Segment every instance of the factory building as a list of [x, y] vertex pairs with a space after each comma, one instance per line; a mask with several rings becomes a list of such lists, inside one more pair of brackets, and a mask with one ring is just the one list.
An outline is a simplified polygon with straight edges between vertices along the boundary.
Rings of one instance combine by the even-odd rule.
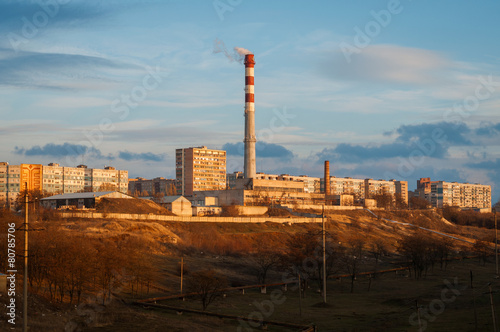
[[222, 190], [226, 189], [226, 151], [209, 149], [205, 146], [188, 148], [176, 149], [176, 187], [177, 195], [192, 196], [195, 191], [218, 190]]
[[46, 193], [58, 194], [84, 192], [92, 192], [108, 190], [126, 193], [128, 188], [128, 171], [121, 170], [117, 170], [113, 167], [108, 166], [103, 169], [91, 169], [84, 165], [80, 165], [76, 167], [65, 167], [55, 163], [51, 163], [46, 166], [39, 164], [31, 164], [11, 165], [7, 162], [0, 162], [0, 204], [4, 204], [10, 207], [14, 206], [20, 192], [25, 189], [26, 183], [28, 190], [39, 190]]

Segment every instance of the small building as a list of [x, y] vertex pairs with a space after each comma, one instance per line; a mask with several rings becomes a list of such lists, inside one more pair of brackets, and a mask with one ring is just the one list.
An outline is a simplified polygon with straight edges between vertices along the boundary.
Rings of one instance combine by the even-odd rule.
[[160, 201], [160, 205], [164, 207], [171, 212], [176, 215], [181, 216], [193, 216], [192, 206], [191, 202], [183, 196], [178, 195], [176, 196], [166, 196], [162, 197]]
[[75, 193], [61, 194], [43, 198], [40, 201], [42, 206], [46, 208], [58, 209], [71, 208], [81, 209], [88, 208], [95, 208], [97, 202], [103, 198], [124, 198], [129, 199], [133, 198], [132, 196], [115, 191], [107, 191], [103, 192], [93, 192]]

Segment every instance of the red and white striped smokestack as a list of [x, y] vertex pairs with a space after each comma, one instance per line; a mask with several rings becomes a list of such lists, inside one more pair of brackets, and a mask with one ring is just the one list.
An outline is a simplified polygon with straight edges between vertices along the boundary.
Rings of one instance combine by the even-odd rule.
[[245, 66], [245, 132], [244, 143], [245, 147], [244, 162], [244, 178], [255, 178], [256, 174], [256, 157], [255, 146], [256, 142], [255, 129], [255, 120], [254, 89], [254, 67], [255, 63], [253, 54], [246, 54], [244, 62]]

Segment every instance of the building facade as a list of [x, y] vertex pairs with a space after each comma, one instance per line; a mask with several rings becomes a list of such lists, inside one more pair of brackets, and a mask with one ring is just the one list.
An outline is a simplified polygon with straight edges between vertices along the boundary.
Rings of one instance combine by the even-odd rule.
[[425, 199], [434, 207], [441, 208], [448, 206], [453, 206], [468, 209], [491, 209], [491, 186], [487, 185], [439, 181], [431, 181], [430, 178], [422, 178], [417, 181], [417, 188], [415, 191], [415, 196]]
[[[317, 194], [324, 193], [324, 178], [315, 177], [311, 177], [303, 175], [299, 176], [284, 174], [279, 175], [275, 174], [257, 173], [253, 182], [249, 183], [243, 180], [243, 176], [241, 172], [235, 172], [227, 175], [228, 189], [250, 189], [264, 191], [301, 192], [311, 194]], [[408, 203], [408, 185], [407, 181], [386, 180], [360, 179], [354, 179], [350, 177], [341, 178], [330, 176], [330, 192], [326, 195], [331, 196], [352, 195], [354, 203], [362, 204], [365, 199], [371, 199], [378, 195], [388, 194], [394, 197], [399, 194], [403, 202]]]
[[176, 195], [176, 187], [175, 189], [176, 179], [166, 179], [162, 177], [158, 177], [153, 179], [147, 179], [139, 177], [134, 179], [129, 179], [128, 186], [128, 190], [131, 195], [140, 196], [153, 196], [158, 194], [162, 194], [166, 196]]
[[39, 164], [32, 164], [10, 165], [6, 162], [0, 162], [0, 204], [5, 204], [10, 207], [14, 206], [20, 192], [24, 190], [27, 183], [27, 190], [38, 190], [50, 194], [57, 194], [83, 192], [93, 192], [106, 190], [127, 193], [128, 185], [128, 171], [120, 170], [108, 166], [103, 169], [91, 169], [84, 165], [80, 165], [76, 167], [64, 167], [54, 163], [51, 163], [46, 166]]
[[[386, 180], [362, 179], [354, 179], [350, 177], [340, 178], [332, 176], [330, 178], [330, 192], [328, 195], [336, 196], [337, 195], [352, 195], [354, 199], [354, 202], [359, 203], [366, 199], [371, 199], [378, 195], [388, 194], [394, 197], [398, 194], [405, 203], [408, 203], [408, 185], [407, 181]], [[321, 180], [321, 187], [324, 191], [324, 177]]]
[[226, 189], [226, 151], [209, 149], [205, 146], [188, 148], [176, 149], [176, 187], [177, 195], [192, 196], [194, 191], [221, 190]]

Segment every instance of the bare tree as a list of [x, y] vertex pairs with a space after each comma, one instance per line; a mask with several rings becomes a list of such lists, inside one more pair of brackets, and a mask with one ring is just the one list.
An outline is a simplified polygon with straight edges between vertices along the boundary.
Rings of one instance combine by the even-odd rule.
[[292, 235], [286, 244], [285, 253], [283, 254], [281, 264], [286, 268], [290, 269], [291, 275], [295, 275], [300, 274], [303, 285], [302, 289], [306, 290], [309, 279], [316, 279], [318, 283], [319, 289], [323, 289], [323, 268], [325, 268], [327, 276], [331, 275], [337, 271], [337, 265], [339, 257], [339, 248], [335, 244], [334, 238], [330, 235], [327, 236], [326, 246], [325, 250], [326, 254], [326, 267], [323, 266], [321, 232], [308, 231], [304, 233], [297, 233]]
[[347, 239], [344, 253], [342, 257], [342, 261], [344, 266], [347, 271], [351, 276], [351, 287], [350, 292], [353, 293], [354, 289], [354, 281], [356, 280], [356, 276], [359, 271], [360, 266], [364, 260], [363, 251], [365, 240], [363, 237], [354, 235]]
[[473, 250], [474, 254], [478, 256], [483, 265], [485, 264], [488, 256], [492, 254], [492, 252], [486, 239], [477, 239], [474, 244], [473, 246]]
[[391, 208], [393, 204], [393, 197], [392, 195], [387, 193], [382, 193], [384, 194], [377, 194], [372, 196], [372, 198], [376, 200], [377, 204], [377, 207], [383, 208], [388, 209], [386, 208]]
[[429, 235], [425, 234], [421, 231], [416, 231], [411, 234], [404, 236], [399, 243], [398, 250], [402, 255], [406, 257], [409, 263], [413, 268], [416, 279], [422, 277], [422, 273], [427, 271], [428, 267], [435, 261], [435, 252], [433, 249], [433, 241]]
[[267, 245], [262, 241], [258, 241], [253, 253], [250, 258], [252, 263], [253, 269], [257, 277], [259, 284], [265, 284], [267, 275], [270, 269], [275, 266], [280, 262], [281, 254], [277, 251], [275, 247]]
[[414, 196], [409, 199], [409, 207], [412, 209], [427, 209], [430, 205], [430, 204], [426, 199]]
[[376, 261], [376, 265], [378, 265], [378, 262], [380, 258], [381, 257], [388, 254], [388, 247], [387, 243], [384, 239], [380, 238], [376, 238], [371, 244], [371, 252]]
[[402, 194], [401, 194], [397, 193], [399, 194], [395, 194], [395, 208], [398, 209], [408, 209], [408, 205], [406, 201], [403, 198]]
[[201, 301], [203, 310], [206, 310], [209, 304], [210, 304], [222, 294], [222, 290], [227, 286], [227, 282], [226, 278], [218, 274], [213, 270], [202, 270], [190, 274], [186, 279], [187, 289], [192, 292], [197, 293], [197, 294]]

